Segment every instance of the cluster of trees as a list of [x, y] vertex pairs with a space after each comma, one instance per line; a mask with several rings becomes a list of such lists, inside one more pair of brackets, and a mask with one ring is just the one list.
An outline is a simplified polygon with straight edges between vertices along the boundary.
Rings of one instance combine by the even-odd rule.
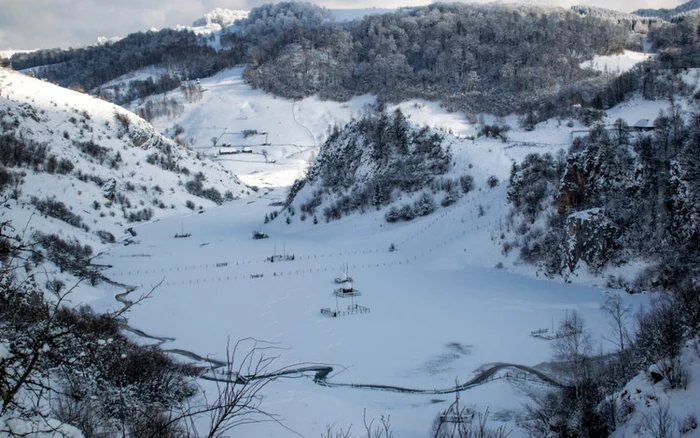
[[633, 12], [636, 15], [644, 17], [655, 17], [670, 20], [677, 16], [689, 13], [697, 9], [700, 5], [697, 0], [690, 0], [672, 9], [663, 8], [657, 9], [639, 9]]
[[419, 198], [411, 204], [405, 204], [400, 207], [392, 206], [386, 214], [385, 217], [386, 221], [392, 223], [400, 220], [405, 221], [410, 221], [417, 217], [426, 216], [438, 209], [431, 195], [425, 192], [423, 192]]
[[61, 272], [69, 272], [81, 280], [86, 279], [91, 281], [95, 285], [101, 277], [98, 271], [91, 266], [91, 259], [93, 255], [93, 248], [89, 245], [85, 245], [74, 238], [65, 239], [55, 234], [46, 234], [38, 231], [33, 234], [33, 241], [37, 246], [31, 253], [31, 261], [36, 264], [48, 260], [59, 268]]
[[146, 103], [136, 109], [134, 112], [146, 120], [150, 121], [157, 117], [166, 117], [170, 118], [175, 117], [179, 117], [184, 111], [184, 104], [173, 98], [169, 98], [164, 96], [160, 98], [149, 99]]
[[[455, 109], [508, 111], [538, 100], [555, 88], [570, 84], [594, 74], [580, 70], [579, 63], [597, 54], [620, 50], [626, 45], [630, 29], [606, 18], [580, 14], [571, 10], [523, 6], [436, 4], [424, 7], [405, 9], [393, 13], [369, 16], [345, 26], [333, 26], [321, 20], [325, 11], [318, 8], [313, 24], [299, 19], [294, 27], [279, 19], [260, 32], [253, 22], [243, 22], [244, 36], [251, 26], [250, 42], [259, 52], [271, 47], [267, 53], [255, 57], [245, 76], [251, 84], [284, 96], [297, 97], [314, 93], [333, 99], [344, 99], [353, 94], [375, 93], [383, 99], [396, 100], [419, 96], [440, 101]], [[282, 4], [273, 11], [269, 5], [259, 8], [269, 16], [276, 12], [283, 18], [289, 17]], [[267, 42], [276, 38], [275, 45]]]
[[[601, 308], [609, 322], [608, 340], [616, 346], [612, 354], [595, 354], [590, 334], [581, 316], [575, 310], [562, 321], [553, 342], [554, 357], [557, 370], [564, 385], [534, 400], [527, 408], [527, 416], [522, 425], [532, 437], [561, 436], [607, 436], [634, 416], [635, 406], [629, 399], [629, 394], [619, 392], [635, 375], [652, 367], [651, 378], [668, 389], [687, 389], [691, 376], [687, 365], [681, 356], [685, 342], [700, 332], [700, 290], [694, 282], [686, 281], [676, 285], [652, 304], [647, 311], [634, 314], [633, 309], [625, 305], [619, 295], [610, 294]], [[697, 428], [697, 418], [693, 416], [675, 419], [658, 399], [653, 401], [658, 406], [644, 416], [638, 427], [656, 438], [676, 436], [675, 430], [680, 430], [683, 435]]]
[[202, 172], [198, 172], [192, 179], [185, 183], [185, 187], [188, 192], [192, 194], [212, 201], [219, 205], [224, 202], [224, 198], [218, 190], [213, 187], [205, 188], [204, 183], [206, 180], [206, 176]]
[[700, 209], [700, 176], [695, 162], [700, 142], [700, 115], [694, 114], [687, 120], [676, 106], [655, 120], [653, 134], [632, 133], [624, 121], [618, 120], [610, 130], [598, 124], [587, 137], [576, 139], [567, 156], [531, 155], [513, 168], [510, 180], [509, 200], [512, 204], [511, 225], [518, 238], [506, 248], [519, 247], [521, 257], [528, 262], [541, 263], [549, 273], [558, 275], [566, 270], [566, 241], [568, 234], [567, 220], [580, 212], [594, 210], [612, 224], [620, 232], [603, 238], [613, 239], [616, 249], [608, 257], [595, 263], [601, 266], [612, 263], [622, 263], [631, 258], [658, 260], [658, 264], [635, 281], [634, 288], [671, 287], [679, 281], [698, 274], [700, 221], [697, 213]]
[[98, 87], [95, 94], [118, 104], [124, 104], [139, 99], [158, 94], [163, 93], [176, 89], [182, 83], [181, 79], [174, 74], [165, 73], [160, 75], [156, 79], [149, 77], [143, 80], [136, 79], [130, 81], [127, 90], [122, 90], [120, 86], [108, 87]]
[[399, 193], [413, 193], [424, 189], [438, 176], [447, 172], [453, 160], [449, 148], [443, 147], [443, 136], [427, 128], [417, 129], [411, 126], [401, 111], [397, 110], [393, 113], [367, 114], [360, 119], [350, 123], [343, 130], [335, 129], [325, 143], [309, 173], [306, 181], [295, 184], [290, 193], [289, 204], [304, 185], [311, 185], [316, 189], [310, 198], [301, 203], [300, 209], [305, 215], [313, 216], [327, 194], [332, 197], [332, 202], [323, 209], [325, 220], [333, 220], [353, 211], [375, 208], [390, 204]]
[[[660, 25], [660, 21], [658, 17], [654, 16], [646, 16], [640, 15], [636, 12], [632, 13], [626, 13], [604, 8], [579, 4], [571, 7], [571, 9], [582, 15], [591, 16], [609, 20], [623, 26], [630, 31], [637, 32], [642, 32], [650, 30], [656, 26]], [[628, 41], [632, 46], [637, 45], [641, 51], [641, 40], [636, 37], [634, 41]], [[632, 37], [638, 36], [636, 35], [629, 35]]]
[[54, 198], [48, 198], [40, 199], [33, 195], [30, 201], [33, 206], [35, 206], [37, 210], [47, 216], [53, 217], [67, 223], [72, 226], [82, 228], [88, 231], [89, 229], [87, 225], [83, 223], [82, 217], [72, 212], [70, 208], [66, 206], [63, 202], [59, 201]]

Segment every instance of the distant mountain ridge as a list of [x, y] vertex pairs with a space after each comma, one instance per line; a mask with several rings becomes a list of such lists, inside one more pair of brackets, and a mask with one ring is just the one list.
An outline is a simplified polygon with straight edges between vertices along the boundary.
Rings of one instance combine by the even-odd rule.
[[657, 9], [640, 9], [633, 12], [634, 14], [645, 17], [657, 17], [665, 19], [669, 19], [675, 15], [676, 15], [692, 11], [700, 8], [700, 0], [691, 0], [674, 8], [670, 9], [665, 8]]

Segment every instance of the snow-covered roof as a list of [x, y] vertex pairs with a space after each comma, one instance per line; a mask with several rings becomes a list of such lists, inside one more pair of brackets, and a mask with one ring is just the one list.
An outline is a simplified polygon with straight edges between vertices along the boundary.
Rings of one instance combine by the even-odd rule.
[[639, 119], [634, 125], [634, 127], [639, 128], [651, 128], [654, 126], [650, 119]]

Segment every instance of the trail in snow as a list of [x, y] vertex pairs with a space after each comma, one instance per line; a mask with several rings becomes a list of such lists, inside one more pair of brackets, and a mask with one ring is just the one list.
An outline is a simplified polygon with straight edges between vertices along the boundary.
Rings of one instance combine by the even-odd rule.
[[346, 383], [334, 383], [327, 380], [329, 374], [333, 372], [333, 366], [312, 366], [288, 369], [273, 373], [253, 376], [239, 376], [235, 379], [226, 379], [204, 375], [199, 376], [203, 379], [211, 381], [243, 384], [252, 380], [270, 379], [311, 372], [315, 373], [314, 382], [321, 386], [336, 388], [354, 388], [414, 394], [442, 395], [460, 392], [485, 384], [499, 371], [506, 369], [515, 369], [532, 375], [553, 386], [562, 387], [566, 386], [546, 374], [531, 367], [518, 364], [496, 363], [465, 383], [453, 387], [442, 389], [424, 389], [410, 388], [391, 385]]
[[316, 145], [316, 139], [312, 131], [307, 126], [298, 121], [296, 114], [297, 103], [296, 99], [293, 103], [292, 108], [292, 112], [293, 118], [295, 123], [304, 129], [308, 132], [312, 140], [312, 144], [315, 149]]

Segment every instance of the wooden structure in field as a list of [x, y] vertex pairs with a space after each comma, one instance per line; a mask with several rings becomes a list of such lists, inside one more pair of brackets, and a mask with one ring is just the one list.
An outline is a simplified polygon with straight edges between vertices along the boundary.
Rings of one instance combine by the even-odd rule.
[[347, 310], [333, 310], [330, 308], [321, 308], [321, 314], [328, 316], [334, 317], [345, 316], [354, 314], [369, 313], [370, 309], [367, 307], [361, 306], [357, 304], [348, 305]]
[[191, 233], [185, 233], [184, 230], [184, 225], [185, 224], [181, 223], [181, 232], [174, 235], [175, 238], [186, 238], [191, 237]]
[[[348, 266], [347, 264], [343, 266], [343, 274], [339, 277], [334, 279], [334, 282], [340, 286], [334, 290], [334, 294], [336, 297], [336, 306], [335, 310], [331, 309], [330, 307], [321, 309], [320, 314], [333, 317], [345, 316], [355, 314], [370, 313], [370, 309], [368, 307], [362, 306], [356, 303], [354, 298], [360, 295], [359, 291], [354, 287], [353, 280], [348, 274]], [[347, 306], [347, 309], [343, 310], [340, 309], [338, 303], [338, 298], [348, 298], [348, 297], [352, 299], [351, 304]]]
[[274, 251], [273, 255], [266, 258], [266, 261], [271, 263], [278, 262], [287, 261], [291, 261], [295, 260], [295, 258], [294, 254], [288, 255], [286, 253], [286, 244], [283, 243], [283, 252], [281, 255], [277, 254], [276, 249], [276, 241], [274, 244]]

